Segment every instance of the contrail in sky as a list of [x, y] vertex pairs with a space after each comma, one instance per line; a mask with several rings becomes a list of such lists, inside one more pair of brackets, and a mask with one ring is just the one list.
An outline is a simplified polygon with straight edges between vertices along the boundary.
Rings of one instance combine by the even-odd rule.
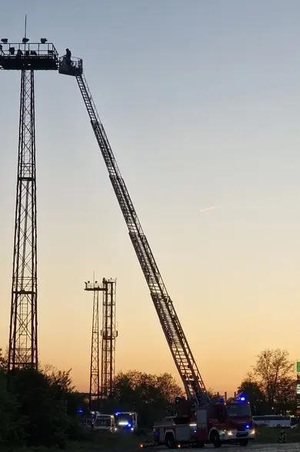
[[217, 206], [213, 206], [205, 208], [204, 208], [199, 211], [199, 213], [201, 213], [217, 209], [219, 207]]

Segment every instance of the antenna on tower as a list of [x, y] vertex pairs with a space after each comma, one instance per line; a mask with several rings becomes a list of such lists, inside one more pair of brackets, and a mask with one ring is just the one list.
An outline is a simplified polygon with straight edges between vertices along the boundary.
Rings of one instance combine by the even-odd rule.
[[27, 36], [27, 14], [25, 14], [25, 29], [24, 38], [28, 37]]
[[25, 44], [30, 40], [27, 37], [27, 14], [25, 14], [24, 29], [24, 37], [22, 39], [22, 43]]

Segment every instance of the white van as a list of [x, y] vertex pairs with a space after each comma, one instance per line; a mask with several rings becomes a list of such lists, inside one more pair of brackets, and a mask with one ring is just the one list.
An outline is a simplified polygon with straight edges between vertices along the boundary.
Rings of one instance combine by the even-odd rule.
[[115, 419], [113, 415], [101, 413], [99, 412], [95, 412], [92, 417], [92, 421], [91, 426], [94, 430], [100, 430], [114, 432], [116, 431]]

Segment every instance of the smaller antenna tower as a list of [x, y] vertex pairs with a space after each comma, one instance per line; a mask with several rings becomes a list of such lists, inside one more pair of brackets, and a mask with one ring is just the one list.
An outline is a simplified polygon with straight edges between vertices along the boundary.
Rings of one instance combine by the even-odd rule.
[[[115, 374], [115, 341], [117, 336], [116, 325], [116, 280], [103, 278], [102, 282], [102, 286], [96, 281], [92, 283], [89, 281], [85, 282], [85, 291], [93, 291], [93, 305], [92, 326], [91, 349], [90, 372], [89, 403], [91, 409], [98, 409], [100, 404], [100, 399], [104, 399], [112, 393], [112, 387]], [[103, 293], [102, 303], [101, 358], [101, 379], [100, 376], [100, 342], [99, 319], [99, 292]]]
[[103, 278], [102, 282], [104, 290], [103, 294], [102, 319], [102, 328], [101, 332], [102, 340], [101, 374], [101, 395], [103, 399], [112, 394], [114, 375], [115, 377], [115, 344], [118, 333], [116, 329], [116, 280]]
[[99, 292], [105, 290], [99, 285], [96, 280], [93, 284], [88, 280], [85, 284], [85, 291], [93, 291], [93, 303], [92, 326], [91, 347], [90, 370], [89, 400], [90, 409], [97, 409], [99, 404], [100, 394], [99, 359]]

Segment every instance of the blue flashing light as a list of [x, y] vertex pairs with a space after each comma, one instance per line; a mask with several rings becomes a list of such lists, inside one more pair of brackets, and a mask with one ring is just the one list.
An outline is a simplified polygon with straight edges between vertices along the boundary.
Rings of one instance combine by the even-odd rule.
[[245, 425], [246, 429], [249, 429], [251, 427], [249, 426], [251, 425], [247, 424]]
[[240, 402], [246, 402], [246, 397], [243, 393], [241, 394], [237, 397], [237, 401]]

